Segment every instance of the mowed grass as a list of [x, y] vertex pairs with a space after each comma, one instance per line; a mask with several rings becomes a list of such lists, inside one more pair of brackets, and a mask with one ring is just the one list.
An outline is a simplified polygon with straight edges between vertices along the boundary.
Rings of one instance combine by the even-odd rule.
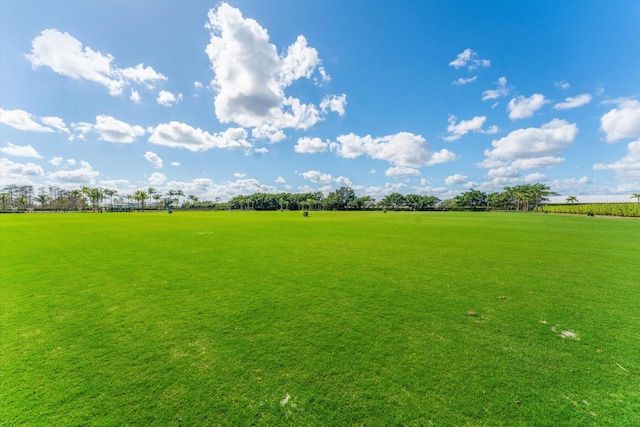
[[640, 426], [640, 223], [636, 220], [505, 213], [355, 213], [311, 212], [307, 219], [298, 212], [151, 212], [118, 214], [33, 214], [0, 216], [0, 425], [71, 425], [327, 425], [590, 426]]

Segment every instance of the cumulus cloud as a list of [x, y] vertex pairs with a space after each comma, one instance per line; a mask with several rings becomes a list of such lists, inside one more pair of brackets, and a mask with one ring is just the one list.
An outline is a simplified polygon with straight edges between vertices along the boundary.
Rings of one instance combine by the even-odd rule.
[[326, 113], [328, 111], [336, 112], [341, 117], [345, 115], [346, 97], [346, 93], [341, 95], [330, 95], [323, 98], [320, 104], [321, 110]]
[[611, 110], [601, 117], [601, 128], [606, 134], [605, 142], [612, 143], [622, 139], [631, 138], [640, 136], [640, 102], [636, 100], [622, 100], [618, 102], [618, 107]]
[[165, 183], [166, 181], [166, 177], [167, 176], [162, 173], [158, 172], [154, 172], [149, 176], [148, 180], [149, 184], [154, 185], [161, 185]]
[[327, 142], [323, 142], [320, 138], [300, 137], [297, 143], [294, 147], [294, 150], [299, 153], [312, 153], [325, 152], [331, 143]]
[[333, 178], [331, 174], [324, 174], [318, 171], [314, 170], [310, 170], [302, 173], [303, 178], [315, 183], [328, 183], [333, 181]]
[[4, 186], [5, 185], [15, 183], [27, 183], [30, 177], [36, 177], [45, 175], [42, 167], [30, 162], [25, 164], [12, 162], [12, 161], [5, 158], [0, 158], [0, 184]]
[[162, 89], [159, 93], [156, 99], [157, 103], [163, 106], [167, 107], [171, 107], [176, 103], [182, 100], [183, 96], [180, 92], [176, 97], [173, 93]]
[[48, 178], [52, 181], [73, 184], [93, 185], [97, 176], [99, 176], [99, 172], [94, 170], [88, 162], [84, 161], [80, 161], [80, 168], [69, 170], [60, 170], [48, 174]]
[[519, 96], [510, 100], [507, 109], [510, 119], [514, 120], [532, 117], [534, 113], [550, 101], [546, 100], [543, 95], [537, 93], [529, 97]]
[[456, 155], [448, 150], [444, 149], [433, 153], [425, 139], [421, 136], [406, 132], [401, 132], [397, 134], [374, 138], [369, 135], [362, 137], [352, 133], [339, 136], [333, 147], [339, 157], [350, 158], [356, 158], [362, 155], [368, 156], [374, 159], [384, 160], [395, 166], [417, 167], [428, 166], [455, 160]]
[[175, 121], [158, 125], [157, 127], [150, 129], [151, 136], [149, 138], [149, 142], [154, 144], [177, 148], [183, 148], [194, 152], [201, 151], [205, 151], [214, 148], [250, 148], [251, 144], [246, 140], [247, 136], [246, 130], [242, 128], [230, 128], [223, 132], [211, 134], [199, 128], [194, 128], [186, 124]]
[[555, 166], [565, 161], [565, 159], [560, 157], [546, 156], [542, 157], [538, 157], [522, 159], [518, 159], [512, 162], [512, 166], [519, 169], [532, 169]]
[[50, 160], [48, 162], [57, 167], [58, 167], [62, 164], [64, 160], [62, 157], [56, 157], [58, 156], [54, 157]]
[[194, 82], [194, 87], [197, 89], [201, 89], [203, 88], [203, 84], [201, 82], [197, 81]]
[[609, 170], [614, 172], [618, 178], [625, 179], [630, 181], [632, 180], [636, 182], [640, 181], [640, 139], [628, 144], [627, 154], [619, 160], [611, 163], [600, 163], [592, 165], [594, 170]]
[[471, 83], [477, 79], [477, 76], [474, 76], [470, 78], [459, 78], [456, 80], [452, 82], [452, 85], [460, 86], [461, 85], [465, 85]]
[[284, 140], [286, 137], [285, 133], [280, 129], [272, 125], [268, 124], [264, 124], [251, 130], [253, 138], [258, 139], [268, 139], [271, 143], [275, 143]]
[[171, 161], [171, 165], [175, 167], [181, 166], [181, 163], [176, 161], [172, 162]]
[[[223, 123], [233, 122], [246, 127], [258, 127], [264, 124], [269, 124], [278, 128], [307, 129], [322, 119], [321, 113], [315, 105], [301, 103], [299, 99], [286, 96], [285, 89], [294, 82], [302, 78], [310, 79], [321, 63], [317, 50], [308, 45], [306, 38], [301, 35], [280, 55], [275, 45], [270, 42], [268, 32], [255, 20], [243, 17], [241, 11], [223, 2], [217, 8], [209, 10], [207, 27], [210, 31], [210, 41], [206, 49], [214, 75], [212, 85], [217, 92], [214, 103], [216, 116]], [[320, 70], [323, 80], [329, 79], [327, 75]], [[327, 108], [331, 109], [331, 102]]]
[[41, 122], [50, 127], [58, 130], [59, 131], [69, 134], [70, 132], [66, 125], [62, 119], [58, 117], [46, 116], [47, 117], [42, 117], [40, 118]]
[[576, 108], [588, 104], [591, 100], [591, 95], [587, 94], [582, 94], [575, 97], [568, 97], [562, 102], [555, 104], [553, 108], [557, 110], [562, 110]]
[[135, 104], [139, 104], [141, 102], [141, 98], [138, 91], [131, 89], [130, 98], [130, 100], [134, 102]]
[[0, 147], [0, 152], [5, 153], [3, 154], [19, 157], [42, 158], [42, 157], [31, 145], [21, 146], [10, 143], [12, 142], [7, 142], [7, 147]]
[[254, 150], [255, 152], [260, 154], [264, 154], [270, 151], [265, 147], [261, 147]]
[[390, 167], [385, 171], [385, 175], [390, 177], [409, 176], [419, 176], [421, 172], [417, 169], [409, 167]]
[[[457, 119], [454, 115], [450, 115], [448, 120], [449, 124], [447, 128], [449, 135], [443, 138], [445, 141], [454, 141], [460, 138], [464, 135], [470, 132], [482, 132], [482, 127], [486, 120], [486, 116], [476, 116], [469, 120], [463, 120], [457, 123]], [[491, 131], [498, 128], [492, 127]]]
[[245, 178], [247, 175], [244, 173], [239, 173], [237, 172], [233, 174], [234, 177], [239, 178]]
[[560, 119], [554, 119], [538, 128], [532, 128], [520, 129], [513, 131], [503, 138], [492, 142], [493, 149], [484, 151], [485, 157], [496, 159], [526, 159], [549, 156], [557, 153], [572, 144], [578, 132], [577, 126]]
[[22, 110], [5, 110], [0, 107], [0, 122], [19, 130], [43, 132], [53, 132], [53, 129], [42, 125], [34, 121], [31, 114]]
[[460, 174], [456, 174], [454, 175], [449, 176], [445, 179], [445, 183], [448, 185], [453, 185], [462, 184], [466, 182], [468, 177], [464, 175]]
[[74, 79], [91, 81], [105, 86], [113, 97], [122, 94], [123, 88], [132, 83], [144, 84], [149, 87], [153, 82], [168, 80], [165, 76], [157, 72], [151, 67], [146, 67], [142, 64], [122, 69], [113, 65], [114, 57], [110, 54], [103, 54], [99, 51], [95, 51], [88, 46], [84, 47], [80, 41], [67, 33], [63, 33], [54, 28], [42, 31], [40, 35], [33, 39], [31, 53], [24, 56], [31, 62], [33, 69], [42, 66], [51, 68], [56, 73]]
[[481, 67], [490, 67], [490, 61], [486, 59], [478, 59], [478, 54], [469, 48], [466, 48], [463, 52], [459, 53], [455, 59], [448, 64], [456, 69], [467, 66], [469, 70], [472, 70]]
[[92, 129], [98, 134], [100, 139], [108, 142], [121, 143], [133, 143], [137, 137], [145, 134], [144, 129], [140, 126], [132, 126], [127, 123], [106, 115], [100, 115], [96, 117], [96, 122]]
[[152, 164], [154, 168], [159, 169], [163, 168], [163, 160], [156, 154], [150, 151], [147, 151], [144, 156], [145, 159]]
[[278, 176], [278, 178], [274, 181], [277, 183], [282, 184], [286, 183], [285, 177], [284, 179], [282, 176]]
[[509, 94], [511, 90], [507, 86], [507, 81], [506, 77], [500, 77], [497, 82], [496, 89], [487, 90], [483, 92], [482, 97], [482, 101], [497, 99], [505, 96]]

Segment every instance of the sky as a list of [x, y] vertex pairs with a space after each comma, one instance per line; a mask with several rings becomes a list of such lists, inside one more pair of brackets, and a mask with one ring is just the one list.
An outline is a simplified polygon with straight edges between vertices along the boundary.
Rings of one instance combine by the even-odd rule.
[[329, 192], [345, 185], [377, 199], [393, 192], [433, 195], [445, 200], [473, 188], [489, 192], [520, 184], [543, 183], [562, 195], [629, 195], [640, 191], [640, 1], [532, 1], [342, 1], [332, 0], [300, 1], [5, 1], [0, 2], [0, 188], [12, 184], [74, 188], [86, 186], [116, 189], [122, 196], [151, 186], [161, 191], [179, 190], [209, 201], [258, 192]]

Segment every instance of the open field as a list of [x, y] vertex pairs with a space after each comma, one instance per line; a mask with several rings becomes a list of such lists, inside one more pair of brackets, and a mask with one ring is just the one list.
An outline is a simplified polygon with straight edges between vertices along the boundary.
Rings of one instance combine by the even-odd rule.
[[299, 425], [632, 426], [640, 425], [640, 224], [637, 220], [509, 213], [311, 212], [307, 219], [298, 212], [165, 212], [109, 214], [21, 214], [0, 216], [0, 425]]

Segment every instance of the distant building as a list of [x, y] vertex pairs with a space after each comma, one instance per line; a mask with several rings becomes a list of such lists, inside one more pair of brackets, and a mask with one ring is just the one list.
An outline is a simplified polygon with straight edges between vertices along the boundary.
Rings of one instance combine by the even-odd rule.
[[[632, 198], [630, 194], [628, 195], [574, 195], [577, 199], [577, 203], [626, 203], [637, 202], [637, 199]], [[571, 195], [566, 195], [562, 196], [552, 196], [548, 198], [547, 204], [563, 204], [567, 203], [566, 198]]]

